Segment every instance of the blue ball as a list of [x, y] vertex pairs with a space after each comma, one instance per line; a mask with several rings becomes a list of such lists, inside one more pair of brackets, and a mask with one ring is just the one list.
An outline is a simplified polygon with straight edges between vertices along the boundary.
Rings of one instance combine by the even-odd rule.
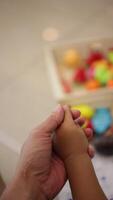
[[112, 122], [112, 117], [110, 112], [109, 109], [105, 108], [100, 108], [98, 109], [97, 109], [95, 114], [93, 118], [92, 117], [92, 122], [95, 132], [99, 135], [100, 135], [104, 134], [107, 129], [111, 126]]

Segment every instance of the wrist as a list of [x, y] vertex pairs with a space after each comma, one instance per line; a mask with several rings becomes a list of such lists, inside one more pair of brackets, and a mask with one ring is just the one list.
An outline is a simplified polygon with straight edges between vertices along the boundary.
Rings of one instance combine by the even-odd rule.
[[62, 139], [62, 137], [59, 137], [58, 140], [57, 145], [58, 143], [58, 152], [61, 157], [63, 160], [64, 161], [69, 157], [72, 155], [74, 155], [74, 157], [78, 157], [80, 155], [87, 153], [88, 146], [88, 142], [86, 138], [82, 129], [78, 129], [79, 133], [80, 134], [77, 134], [75, 128], [73, 131], [65, 134], [66, 136], [65, 135], [65, 140]]
[[88, 158], [89, 160], [90, 158], [87, 152], [83, 152], [83, 153], [76, 155], [73, 153], [71, 154], [67, 157], [66, 158], [64, 161], [65, 165], [68, 165], [70, 163], [75, 163], [83, 160], [84, 159]]
[[16, 175], [11, 183], [9, 184], [4, 192], [1, 200], [16, 200], [14, 199], [19, 200], [32, 200], [30, 199], [35, 200], [46, 200], [46, 198], [42, 191], [41, 190], [40, 184], [37, 181], [37, 185], [36, 182], [32, 179], [26, 180], [26, 178], [20, 174]]

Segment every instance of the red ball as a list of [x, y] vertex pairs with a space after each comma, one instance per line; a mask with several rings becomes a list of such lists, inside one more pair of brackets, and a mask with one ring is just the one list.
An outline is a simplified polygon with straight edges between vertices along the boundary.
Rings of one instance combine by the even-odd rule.
[[93, 62], [104, 59], [104, 55], [100, 52], [96, 51], [91, 51], [88, 58], [86, 59], [86, 63], [89, 65], [91, 65]]
[[87, 124], [86, 128], [90, 128], [93, 129], [93, 125], [90, 119], [87, 123]]
[[72, 91], [71, 87], [67, 81], [63, 79], [62, 82], [63, 89], [65, 93], [70, 93]]
[[82, 68], [79, 68], [75, 70], [73, 80], [76, 82], [80, 83], [84, 83], [86, 81], [87, 77], [86, 76], [86, 72], [85, 68], [81, 67]]

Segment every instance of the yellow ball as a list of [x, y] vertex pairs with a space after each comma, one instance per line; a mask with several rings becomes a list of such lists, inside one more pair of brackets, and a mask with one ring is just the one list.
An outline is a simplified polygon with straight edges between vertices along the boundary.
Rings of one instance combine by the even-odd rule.
[[63, 63], [67, 66], [71, 67], [75, 67], [80, 64], [80, 56], [78, 52], [74, 49], [71, 49], [67, 50], [64, 54], [63, 59]]
[[100, 60], [102, 61], [98, 61], [94, 62], [94, 67], [99, 68], [106, 68], [107, 70], [108, 66], [108, 62], [105, 60]]
[[81, 116], [86, 117], [84, 118], [91, 119], [93, 117], [94, 113], [94, 109], [91, 107], [87, 105], [86, 105], [82, 104], [84, 105], [72, 106], [72, 110], [79, 110], [81, 112]]

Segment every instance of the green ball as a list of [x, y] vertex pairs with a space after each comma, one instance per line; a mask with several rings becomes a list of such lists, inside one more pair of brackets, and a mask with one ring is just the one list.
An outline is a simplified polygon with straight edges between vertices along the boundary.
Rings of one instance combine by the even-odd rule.
[[109, 51], [108, 55], [107, 58], [108, 56], [108, 61], [113, 64], [113, 51]]
[[96, 68], [95, 69], [95, 78], [99, 81], [100, 81], [102, 77], [106, 72], [107, 71], [105, 67], [98, 67]]
[[99, 67], [95, 69], [95, 79], [99, 81], [102, 85], [106, 85], [107, 83], [111, 78], [111, 76], [112, 76], [110, 71], [104, 67], [99, 68]]
[[100, 80], [100, 81], [102, 85], [106, 85], [107, 83], [111, 78], [111, 74], [108, 70], [105, 74], [103, 74]]

